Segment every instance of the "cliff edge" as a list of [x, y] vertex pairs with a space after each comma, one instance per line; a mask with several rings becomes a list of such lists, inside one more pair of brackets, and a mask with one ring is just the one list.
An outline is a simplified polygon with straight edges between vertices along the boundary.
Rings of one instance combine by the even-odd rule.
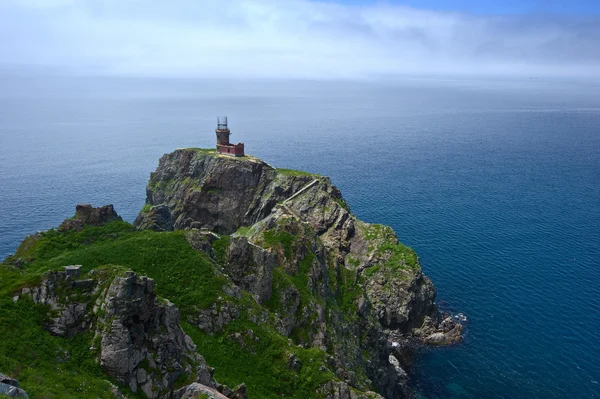
[[0, 371], [16, 379], [31, 397], [174, 398], [244, 398], [397, 399], [413, 397], [408, 383], [414, 347], [421, 345], [446, 345], [460, 341], [463, 326], [437, 309], [433, 283], [422, 273], [416, 252], [400, 243], [390, 226], [364, 223], [355, 217], [339, 191], [326, 176], [275, 168], [252, 156], [234, 158], [201, 149], [180, 149], [162, 157], [146, 188], [147, 202], [132, 225], [122, 221], [111, 205], [98, 208], [79, 204], [74, 215], [55, 229], [28, 236], [14, 253], [0, 264], [0, 313], [7, 322], [0, 325]]
[[134, 222], [139, 228], [203, 230], [230, 235], [221, 264], [225, 272], [238, 287], [251, 294], [258, 303], [269, 308], [279, 333], [293, 339], [294, 344], [317, 348], [331, 354], [330, 365], [336, 376], [354, 388], [365, 389], [374, 386], [387, 398], [407, 396], [405, 367], [410, 367], [407, 351], [414, 342], [436, 345], [452, 344], [461, 339], [462, 326], [449, 317], [441, 314], [434, 302], [436, 291], [430, 280], [421, 271], [418, 258], [414, 251], [400, 243], [391, 227], [362, 222], [353, 215], [340, 192], [327, 177], [303, 172], [277, 169], [254, 157], [234, 158], [215, 154], [208, 150], [182, 149], [163, 156], [147, 187], [147, 204]]

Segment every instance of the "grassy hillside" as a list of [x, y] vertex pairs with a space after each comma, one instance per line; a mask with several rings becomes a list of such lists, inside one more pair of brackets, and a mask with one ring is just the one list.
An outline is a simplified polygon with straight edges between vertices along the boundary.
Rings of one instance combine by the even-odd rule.
[[[324, 367], [325, 352], [317, 349], [306, 349], [292, 345], [269, 325], [258, 325], [251, 321], [253, 313], [266, 311], [245, 293], [241, 299], [227, 298], [243, 308], [241, 316], [219, 333], [210, 336], [186, 321], [188, 315], [194, 315], [198, 309], [208, 307], [219, 297], [226, 297], [221, 288], [228, 280], [219, 271], [218, 265], [202, 253], [196, 251], [188, 244], [182, 231], [170, 232], [136, 231], [130, 224], [123, 222], [112, 222], [102, 227], [86, 227], [80, 232], [59, 232], [54, 230], [26, 239], [15, 255], [28, 261], [22, 270], [12, 267], [13, 257], [0, 265], [0, 364], [0, 370], [18, 379], [22, 387], [34, 398], [111, 397], [108, 380], [89, 349], [92, 340], [91, 333], [80, 334], [70, 340], [52, 336], [43, 328], [49, 313], [45, 306], [37, 305], [25, 296], [14, 303], [13, 297], [18, 290], [38, 283], [46, 271], [61, 270], [64, 265], [81, 264], [83, 274], [99, 267], [115, 267], [105, 265], [118, 265], [155, 279], [157, 295], [168, 299], [180, 308], [183, 327], [198, 347], [198, 351], [215, 370], [215, 376], [219, 382], [232, 386], [243, 382], [247, 384], [249, 398], [315, 398], [315, 390], [323, 383], [334, 378]], [[293, 353], [303, 365], [297, 372], [288, 366], [288, 359]], [[216, 245], [217, 252], [223, 250], [225, 238]], [[237, 334], [242, 339], [233, 339]]]

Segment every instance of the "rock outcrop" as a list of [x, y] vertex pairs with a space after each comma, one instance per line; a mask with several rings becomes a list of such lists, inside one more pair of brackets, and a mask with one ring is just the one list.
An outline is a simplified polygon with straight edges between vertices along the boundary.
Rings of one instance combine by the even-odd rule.
[[130, 271], [114, 277], [97, 311], [102, 315], [98, 319], [97, 335], [100, 340], [100, 363], [108, 374], [121, 383], [127, 385], [134, 392], [142, 390], [149, 399], [164, 396], [170, 391], [178, 378], [188, 379], [193, 375], [197, 375], [196, 379], [210, 385], [212, 375], [203, 358], [198, 354], [191, 338], [184, 333], [179, 324], [179, 310], [167, 300], [160, 300], [156, 297], [153, 280]]
[[78, 231], [82, 229], [84, 225], [97, 226], [101, 226], [109, 222], [118, 220], [120, 221], [123, 219], [115, 212], [113, 205], [107, 205], [95, 208], [88, 204], [81, 204], [76, 206], [76, 214], [71, 218], [67, 219], [59, 226], [58, 230], [60, 231], [73, 230]]
[[[461, 340], [462, 326], [452, 318], [440, 313], [434, 301], [436, 293], [432, 283], [421, 271], [417, 255], [399, 242], [391, 227], [363, 223], [351, 213], [340, 192], [327, 177], [302, 173], [281, 172], [254, 158], [234, 159], [213, 154], [207, 150], [177, 150], [163, 156], [147, 187], [147, 204], [134, 223], [139, 227], [159, 230], [196, 228], [232, 235], [222, 266], [224, 273], [241, 289], [251, 294], [259, 304], [268, 306], [278, 330], [283, 336], [294, 336], [295, 344], [323, 349], [332, 354], [328, 364], [339, 380], [323, 388], [326, 398], [359, 398], [352, 389], [367, 392], [373, 385], [388, 399], [410, 397], [405, 369], [409, 366], [413, 345], [447, 345]], [[240, 310], [233, 306], [221, 304], [213, 306], [210, 317], [201, 317], [205, 331], [218, 331], [239, 315]], [[170, 222], [167, 229], [164, 222], [168, 213]]]
[[[422, 273], [416, 252], [400, 243], [389, 226], [365, 223], [354, 216], [339, 191], [327, 177], [295, 171], [277, 169], [253, 157], [229, 158], [207, 150], [177, 150], [162, 157], [148, 184], [146, 204], [135, 220], [135, 230], [125, 223], [114, 223], [103, 229], [89, 229], [90, 235], [72, 232], [121, 220], [111, 205], [98, 208], [78, 204], [75, 216], [64, 221], [57, 231], [29, 236], [5, 265], [24, 276], [29, 263], [48, 273], [40, 273], [38, 283], [15, 285], [13, 301], [18, 303], [25, 295], [48, 311], [44, 326], [52, 335], [68, 338], [90, 331], [91, 352], [110, 380], [148, 398], [169, 399], [206, 398], [248, 399], [245, 384], [232, 389], [218, 383], [198, 348], [214, 363], [219, 363], [219, 347], [227, 357], [220, 365], [247, 367], [238, 376], [251, 367], [243, 356], [252, 356], [266, 367], [283, 374], [282, 390], [272, 389], [284, 397], [297, 389], [311, 397], [330, 399], [404, 399], [413, 396], [408, 381], [415, 348], [422, 345], [447, 345], [461, 341], [462, 327], [454, 318], [440, 312], [435, 302], [436, 291], [431, 281]], [[113, 253], [123, 254], [124, 263], [136, 270], [153, 271], [144, 277], [123, 266], [95, 266], [116, 261]], [[170, 285], [168, 292], [180, 297], [158, 298], [153, 277]], [[173, 274], [161, 267], [181, 251], [183, 262], [175, 263]], [[201, 277], [189, 285], [177, 283], [189, 276], [187, 266]], [[196, 339], [197, 347], [180, 325], [180, 311], [169, 299], [180, 305], [187, 332]], [[139, 257], [153, 266], [132, 262], [131, 252], [140, 247]], [[56, 269], [59, 259], [82, 259], [68, 261], [82, 263]], [[262, 381], [240, 381], [238, 377], [229, 380], [251, 384], [265, 391]], [[70, 248], [66, 258], [58, 257], [55, 248]], [[40, 254], [49, 256], [41, 262], [34, 258]], [[281, 387], [271, 379], [266, 386]], [[16, 387], [0, 380], [0, 390], [4, 385]]]
[[[70, 337], [84, 330], [95, 330], [93, 351], [97, 353], [98, 359], [105, 372], [116, 381], [135, 392], [143, 392], [147, 398], [170, 398], [176, 381], [194, 381], [203, 386], [216, 389], [220, 387], [231, 392], [236, 392], [217, 383], [212, 377], [212, 370], [198, 352], [190, 337], [185, 334], [179, 324], [179, 311], [171, 302], [156, 297], [154, 280], [120, 268], [109, 268], [94, 270], [82, 277], [80, 266], [68, 266], [62, 271], [49, 272], [38, 286], [23, 288], [14, 300], [18, 300], [23, 296], [30, 296], [34, 302], [49, 306], [49, 323], [46, 328], [53, 334], [64, 337]], [[238, 392], [236, 397], [242, 398]]]
[[159, 167], [151, 176], [147, 189], [146, 207], [137, 217], [134, 224], [139, 227], [160, 230], [167, 230], [191, 228], [204, 228], [218, 233], [229, 234], [235, 231], [240, 226], [253, 224], [268, 215], [278, 202], [292, 195], [312, 180], [312, 176], [285, 176], [278, 173], [273, 167], [258, 159], [250, 157], [236, 158], [215, 155], [212, 151], [188, 149], [175, 151], [162, 157], [159, 162]]
[[10, 377], [1, 373], [0, 374], [0, 395], [4, 395], [10, 398], [19, 398], [28, 399], [29, 397], [26, 391], [20, 388], [19, 389], [19, 384], [17, 380]]

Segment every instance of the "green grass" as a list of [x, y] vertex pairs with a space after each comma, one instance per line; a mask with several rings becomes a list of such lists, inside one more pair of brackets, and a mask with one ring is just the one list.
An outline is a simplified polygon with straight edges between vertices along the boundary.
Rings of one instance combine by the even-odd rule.
[[[300, 294], [299, 312], [319, 303], [341, 310], [348, 320], [356, 317], [356, 301], [362, 293], [360, 277], [355, 272], [342, 267], [338, 271], [329, 270], [330, 284], [338, 287], [334, 296], [323, 298], [314, 294], [309, 287], [309, 274], [316, 257], [309, 249], [301, 258], [310, 231], [298, 231], [288, 226], [294, 233], [282, 230], [283, 226], [262, 233], [262, 246], [280, 251], [282, 262], [297, 262], [297, 270], [292, 272], [281, 265], [273, 271], [273, 295], [261, 307], [247, 292], [239, 299], [226, 297], [221, 288], [228, 282], [217, 270], [217, 264], [225, 262], [230, 239], [226, 234], [212, 243], [217, 263], [193, 249], [186, 240], [183, 231], [167, 232], [139, 231], [126, 222], [113, 222], [101, 227], [86, 227], [80, 231], [57, 232], [53, 230], [27, 238], [15, 253], [29, 260], [22, 271], [7, 264], [0, 264], [0, 371], [16, 377], [33, 398], [111, 397], [107, 378], [90, 350], [93, 337], [88, 333], [67, 339], [52, 336], [44, 329], [48, 309], [24, 297], [14, 303], [11, 297], [20, 289], [38, 284], [44, 273], [71, 264], [83, 264], [83, 274], [98, 268], [112, 272], [130, 269], [154, 279], [158, 296], [171, 300], [180, 310], [184, 322], [187, 315], [197, 315], [197, 309], [209, 307], [221, 296], [237, 304], [241, 312], [240, 317], [228, 324], [223, 331], [212, 334], [205, 333], [195, 326], [182, 322], [184, 329], [190, 335], [210, 366], [214, 367], [217, 380], [230, 386], [246, 383], [250, 399], [267, 398], [319, 398], [314, 392], [326, 382], [336, 378], [325, 367], [325, 352], [319, 349], [296, 346], [275, 330], [272, 323], [252, 322], [267, 315], [270, 321], [285, 307], [281, 302], [281, 292], [293, 285]], [[402, 245], [383, 244], [379, 249], [382, 254], [389, 254], [388, 267], [418, 267], [418, 261], [415, 252]], [[295, 329], [290, 337], [297, 343], [308, 343], [310, 332], [307, 327]], [[299, 371], [288, 368], [288, 359], [292, 353], [303, 363]], [[376, 227], [367, 233], [379, 238], [389, 236], [384, 227]], [[244, 337], [242, 346], [231, 335], [238, 332]], [[248, 234], [248, 228], [241, 228], [237, 234]], [[357, 266], [358, 258], [350, 258], [349, 263]], [[131, 399], [141, 396], [126, 392]], [[375, 273], [375, 266], [364, 273]], [[257, 339], [248, 336], [249, 329]]]
[[288, 176], [308, 176], [319, 177], [320, 175], [303, 171], [290, 169], [278, 168], [277, 167], [277, 172], [283, 175]]
[[182, 311], [193, 310], [194, 306], [205, 307], [211, 304], [220, 292], [220, 287], [225, 283], [225, 279], [215, 275], [212, 263], [202, 254], [194, 250], [186, 240], [183, 231], [170, 232], [136, 231], [126, 222], [113, 222], [101, 227], [87, 227], [80, 232], [70, 232], [62, 233], [52, 230], [43, 234], [34, 253], [35, 259], [26, 269], [26, 275], [34, 275], [44, 271], [60, 269], [65, 265], [82, 264], [84, 272], [106, 264], [120, 265], [130, 268], [140, 274], [149, 276], [156, 280], [157, 294], [173, 301]]
[[29, 298], [23, 298], [14, 304], [11, 299], [4, 297], [0, 300], [0, 359], [0, 370], [18, 379], [22, 389], [26, 390], [31, 398], [71, 398], [75, 397], [112, 398], [108, 381], [100, 366], [89, 349], [92, 337], [89, 333], [81, 334], [69, 339], [51, 336], [43, 327], [47, 311], [46, 307], [34, 304]]
[[292, 245], [296, 239], [296, 236], [292, 234], [285, 231], [267, 230], [263, 235], [265, 243], [268, 247], [279, 247], [283, 248], [286, 257], [290, 258], [292, 254]]
[[199, 153], [208, 154], [216, 154], [216, 148], [184, 148], [184, 150], [191, 150]]
[[227, 255], [227, 250], [229, 246], [230, 242], [230, 236], [226, 235], [221, 235], [219, 239], [212, 242], [212, 247], [214, 251], [216, 260], [223, 265], [226, 261]]
[[[21, 271], [6, 264], [0, 264], [0, 355], [0, 370], [18, 379], [22, 387], [34, 398], [65, 398], [82, 397], [111, 398], [108, 381], [90, 348], [92, 341], [91, 333], [80, 334], [70, 339], [51, 336], [44, 328], [48, 311], [46, 307], [35, 304], [24, 295], [15, 304], [11, 297], [21, 288], [38, 284], [45, 271], [61, 269], [64, 265], [81, 264], [84, 272], [109, 264], [118, 264], [123, 266], [105, 268], [112, 270], [132, 269], [141, 275], [147, 275], [155, 280], [157, 294], [170, 300], [177, 305], [183, 314], [194, 313], [197, 308], [210, 306], [222, 292], [221, 287], [227, 281], [214, 272], [215, 265], [203, 255], [192, 249], [181, 232], [160, 233], [149, 231], [136, 231], [127, 222], [113, 222], [101, 227], [87, 227], [79, 232], [46, 232], [33, 244], [27, 240], [21, 250], [29, 254], [33, 260]], [[141, 397], [128, 392], [128, 397]]]
[[[250, 398], [263, 399], [292, 398], [300, 399], [319, 398], [314, 393], [321, 385], [334, 378], [331, 372], [322, 368], [325, 364], [325, 352], [315, 348], [307, 349], [288, 345], [287, 338], [283, 337], [267, 326], [259, 326], [246, 320], [239, 319], [228, 325], [227, 330], [213, 336], [204, 333], [192, 326], [184, 324], [184, 328], [198, 346], [198, 350], [211, 366], [215, 367], [215, 378], [220, 382], [232, 387], [242, 383], [246, 384]], [[293, 352], [303, 364], [300, 371], [296, 372], [288, 367], [288, 358]], [[244, 345], [240, 345], [237, 341], [227, 338], [235, 332], [242, 333]], [[249, 338], [244, 333], [251, 329], [258, 340]]]
[[[38, 284], [44, 273], [71, 264], [83, 264], [83, 273], [100, 268], [117, 271], [131, 269], [156, 281], [157, 294], [172, 301], [180, 310], [184, 321], [187, 314], [197, 314], [197, 307], [208, 307], [224, 294], [221, 288], [227, 281], [215, 271], [216, 265], [204, 255], [192, 249], [185, 239], [183, 231], [169, 232], [138, 231], [126, 222], [113, 222], [101, 227], [86, 227], [80, 232], [60, 232], [52, 230], [44, 233], [35, 240], [27, 240], [19, 250], [32, 258], [22, 271], [6, 264], [0, 265], [0, 370], [19, 379], [22, 387], [34, 398], [111, 397], [108, 380], [89, 348], [92, 344], [92, 334], [80, 334], [70, 340], [52, 336], [44, 329], [48, 312], [46, 307], [34, 304], [26, 296], [14, 303], [11, 296], [21, 288]], [[325, 369], [325, 353], [318, 349], [305, 349], [290, 345], [287, 337], [283, 337], [269, 325], [258, 325], [250, 321], [248, 314], [258, 314], [266, 308], [272, 311], [281, 306], [275, 294], [264, 309], [246, 293], [241, 300], [229, 299], [240, 303], [243, 315], [228, 325], [224, 331], [209, 336], [195, 326], [183, 323], [186, 332], [191, 336], [211, 367], [215, 367], [216, 379], [231, 386], [246, 382], [250, 398], [315, 398], [315, 390], [335, 376]], [[315, 299], [308, 288], [308, 272], [314, 259], [312, 251], [300, 263], [298, 272], [290, 276], [279, 267], [275, 273], [275, 289], [294, 284], [299, 289], [303, 304]], [[291, 255], [295, 238], [292, 234], [281, 231], [266, 235], [265, 240]], [[251, 329], [259, 340], [247, 340], [247, 345], [242, 346], [227, 337], [234, 332], [242, 333]], [[230, 237], [223, 236], [212, 244], [218, 259], [224, 260]], [[295, 353], [303, 365], [299, 372], [288, 368], [288, 355]], [[125, 390], [130, 398], [141, 397]]]
[[250, 231], [252, 227], [253, 226], [243, 226], [239, 228], [238, 229], [234, 234], [235, 234], [239, 236], [248, 236], [248, 234]]
[[400, 243], [396, 244], [391, 244], [387, 243], [380, 246], [377, 251], [379, 255], [388, 254], [392, 254], [385, 263], [385, 267], [391, 270], [396, 271], [402, 269], [418, 270], [420, 268], [418, 260], [418, 257], [413, 249]]

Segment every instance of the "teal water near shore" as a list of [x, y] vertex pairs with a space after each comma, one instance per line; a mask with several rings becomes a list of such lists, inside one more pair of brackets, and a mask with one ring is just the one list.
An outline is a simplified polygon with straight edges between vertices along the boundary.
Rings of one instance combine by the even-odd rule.
[[0, 76], [0, 258], [10, 254], [26, 234], [56, 226], [72, 213], [76, 203], [111, 204], [130, 222], [144, 203], [146, 183], [160, 156], [178, 147], [213, 147], [216, 115], [228, 115], [235, 142], [244, 140], [248, 152], [276, 166], [306, 170], [331, 176], [353, 210], [363, 220], [392, 225], [402, 241], [418, 250], [423, 268], [438, 288], [438, 303], [447, 310], [465, 313], [468, 318], [464, 343], [450, 348], [422, 350], [416, 360], [413, 383], [423, 398], [591, 398], [600, 396], [600, 131], [600, 87], [599, 83], [532, 80], [423, 80], [411, 79], [365, 82], [258, 82], [46, 77]]

